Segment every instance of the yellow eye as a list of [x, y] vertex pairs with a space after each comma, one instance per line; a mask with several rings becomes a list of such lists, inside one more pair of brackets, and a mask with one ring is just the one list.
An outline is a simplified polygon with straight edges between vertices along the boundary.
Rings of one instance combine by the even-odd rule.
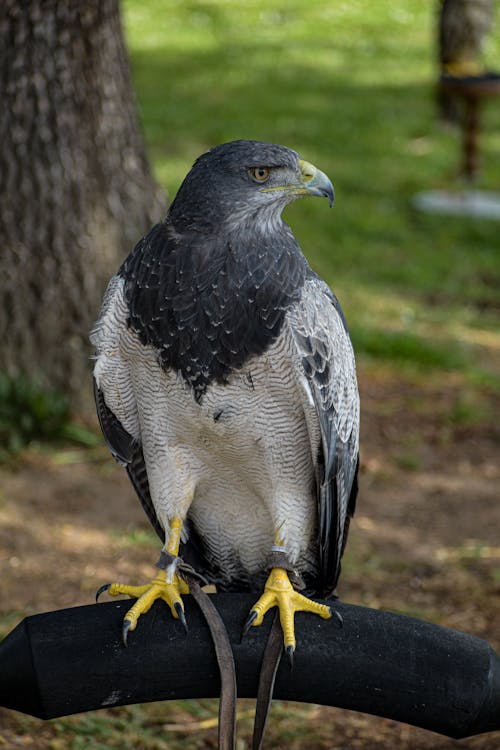
[[265, 182], [269, 178], [270, 174], [270, 169], [267, 167], [260, 166], [256, 167], [249, 168], [249, 173], [252, 178], [253, 179], [258, 182]]

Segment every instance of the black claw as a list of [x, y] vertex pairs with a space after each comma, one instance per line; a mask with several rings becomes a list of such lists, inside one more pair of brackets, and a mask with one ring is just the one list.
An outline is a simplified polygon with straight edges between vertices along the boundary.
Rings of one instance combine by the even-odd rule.
[[293, 645], [290, 645], [286, 647], [286, 652], [289, 664], [290, 672], [294, 671], [293, 670], [294, 656], [294, 649]]
[[334, 609], [330, 608], [330, 612], [336, 619], [340, 628], [342, 628], [344, 623], [344, 621], [342, 615], [336, 610], [332, 610]]
[[122, 631], [122, 638], [124, 646], [127, 647], [127, 641], [128, 633], [131, 627], [131, 621], [127, 619], [126, 618], [123, 622]]
[[184, 611], [182, 605], [179, 601], [175, 601], [173, 606], [178, 617], [185, 630], [186, 633], [188, 633], [188, 628], [186, 619]]
[[95, 601], [97, 602], [99, 598], [99, 597], [103, 592], [108, 590], [111, 586], [111, 584], [110, 583], [100, 586], [96, 593], [95, 597]]
[[243, 627], [240, 641], [240, 643], [243, 638], [248, 632], [250, 628], [257, 618], [258, 614], [255, 610], [252, 610], [249, 615]]

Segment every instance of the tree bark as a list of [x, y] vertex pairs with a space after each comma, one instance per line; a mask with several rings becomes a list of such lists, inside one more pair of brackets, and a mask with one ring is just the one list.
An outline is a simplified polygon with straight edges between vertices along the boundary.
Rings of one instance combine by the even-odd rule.
[[165, 198], [153, 180], [142, 139], [120, 21], [119, 0], [4, 0], [0, 7], [0, 184], [0, 369], [12, 375], [23, 373], [39, 378], [43, 386], [59, 389], [74, 398], [90, 387], [88, 332], [98, 313], [106, 282], [138, 239], [165, 212]]

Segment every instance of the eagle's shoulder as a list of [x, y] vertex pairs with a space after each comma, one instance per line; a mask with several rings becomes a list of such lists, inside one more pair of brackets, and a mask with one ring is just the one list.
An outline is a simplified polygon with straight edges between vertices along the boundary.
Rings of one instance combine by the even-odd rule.
[[324, 411], [337, 418], [342, 414], [351, 414], [354, 422], [350, 421], [341, 431], [346, 439], [355, 422], [359, 407], [355, 360], [346, 320], [339, 302], [337, 298], [323, 280], [310, 272], [303, 286], [300, 300], [290, 308], [287, 315], [288, 327], [301, 361], [301, 365], [316, 392], [316, 396]]

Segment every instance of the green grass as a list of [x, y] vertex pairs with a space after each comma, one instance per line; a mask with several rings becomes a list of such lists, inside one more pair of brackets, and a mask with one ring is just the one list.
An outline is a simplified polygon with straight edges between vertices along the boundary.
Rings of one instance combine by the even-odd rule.
[[[214, 144], [236, 138], [253, 138], [288, 144], [329, 174], [336, 188], [336, 205], [330, 213], [324, 201], [298, 201], [285, 214], [311, 264], [337, 292], [346, 311], [357, 352], [395, 362], [412, 361], [416, 366], [459, 370], [467, 374], [486, 374], [489, 383], [499, 372], [498, 337], [486, 351], [479, 342], [482, 330], [494, 331], [498, 320], [500, 275], [499, 223], [421, 215], [411, 208], [411, 196], [419, 190], [447, 186], [460, 187], [452, 175], [458, 163], [459, 135], [442, 130], [436, 121], [433, 94], [435, 72], [432, 30], [434, 4], [412, 1], [399, 8], [384, 0], [357, 0], [333, 4], [329, 0], [238, 3], [230, 0], [177, 2], [127, 0], [124, 15], [140, 111], [158, 179], [172, 196], [198, 154]], [[499, 189], [497, 164], [500, 145], [497, 129], [498, 107], [493, 103], [484, 114], [482, 189]], [[493, 39], [486, 51], [486, 60], [493, 66], [500, 47]]]
[[146, 547], [154, 550], [158, 550], [158, 537], [154, 531], [149, 529], [136, 528], [132, 528], [125, 534], [123, 530], [117, 531], [111, 531], [110, 535], [112, 539], [119, 541], [120, 545], [124, 547]]
[[89, 447], [97, 445], [98, 441], [94, 433], [73, 421], [68, 400], [61, 393], [44, 390], [36, 380], [21, 376], [13, 378], [0, 372], [0, 462], [6, 461], [27, 447], [39, 442], [71, 442]]

